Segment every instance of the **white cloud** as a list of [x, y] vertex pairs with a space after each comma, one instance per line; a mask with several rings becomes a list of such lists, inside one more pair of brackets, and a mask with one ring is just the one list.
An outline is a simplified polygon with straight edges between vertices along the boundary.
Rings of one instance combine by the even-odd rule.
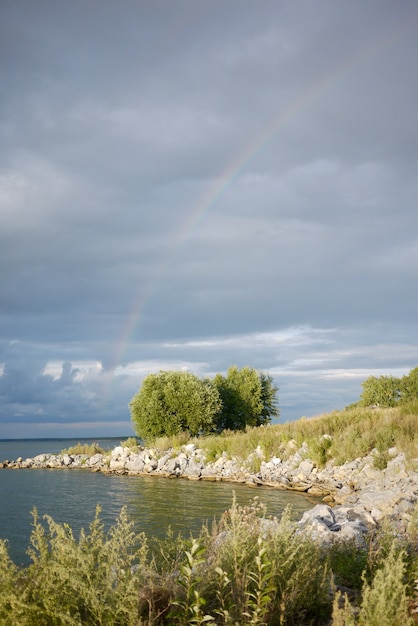
[[[71, 361], [71, 369], [76, 372], [73, 378], [74, 382], [80, 382], [87, 377], [97, 376], [103, 372], [103, 367], [100, 362], [91, 360], [77, 360], [75, 361]], [[46, 365], [41, 375], [51, 376], [55, 380], [60, 379], [63, 373], [64, 362], [59, 360], [50, 360]]]
[[189, 370], [196, 373], [204, 372], [207, 368], [208, 364], [204, 362], [169, 360], [162, 359], [157, 361], [148, 361], [148, 360], [132, 362], [122, 366], [117, 366], [114, 371], [114, 376], [126, 376], [135, 377], [136, 379], [144, 377], [149, 374], [153, 373], [157, 373], [161, 370]]
[[309, 327], [291, 327], [286, 329], [269, 332], [258, 332], [227, 337], [217, 337], [201, 340], [186, 340], [182, 342], [169, 342], [162, 344], [162, 347], [172, 349], [181, 348], [210, 348], [214, 347], [221, 348], [231, 348], [231, 347], [244, 349], [251, 348], [272, 348], [285, 344], [301, 345], [308, 344], [319, 341], [326, 341], [326, 335], [335, 332], [331, 329], [326, 330], [320, 329], [313, 329]]

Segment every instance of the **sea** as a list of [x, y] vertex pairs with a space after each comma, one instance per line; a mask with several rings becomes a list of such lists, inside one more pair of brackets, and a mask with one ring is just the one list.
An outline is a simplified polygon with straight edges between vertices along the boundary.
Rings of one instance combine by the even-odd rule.
[[[83, 469], [5, 469], [0, 469], [0, 539], [7, 541], [8, 552], [13, 561], [24, 568], [31, 563], [27, 552], [33, 527], [33, 510], [37, 511], [39, 518], [50, 515], [56, 522], [70, 524], [76, 537], [82, 528], [87, 530], [95, 515], [96, 507], [100, 506], [100, 517], [107, 531], [115, 521], [125, 505], [138, 533], [143, 531], [150, 540], [164, 538], [169, 530], [187, 537], [198, 532], [204, 523], [210, 524], [230, 508], [234, 498], [239, 505], [249, 505], [255, 497], [267, 506], [267, 514], [279, 516], [289, 504], [295, 520], [316, 503], [302, 494], [263, 487], [254, 488], [247, 485], [223, 482], [193, 481], [150, 476], [107, 475]], [[125, 438], [78, 439], [28, 439], [0, 440], [0, 461], [31, 457], [44, 453], [58, 453], [78, 443], [98, 443], [102, 448], [111, 450]]]

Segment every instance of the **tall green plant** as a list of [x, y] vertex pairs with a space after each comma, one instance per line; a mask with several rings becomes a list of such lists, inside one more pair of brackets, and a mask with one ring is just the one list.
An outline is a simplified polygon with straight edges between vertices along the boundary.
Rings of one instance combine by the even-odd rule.
[[254, 626], [260, 626], [264, 625], [272, 604], [274, 595], [276, 588], [273, 580], [274, 576], [273, 564], [269, 558], [267, 551], [267, 546], [260, 535], [257, 540], [258, 551], [255, 557], [253, 570], [249, 571], [247, 575], [247, 587], [245, 592], [246, 602], [246, 608], [242, 615], [249, 619], [248, 623]]
[[193, 539], [190, 550], [185, 551], [186, 561], [181, 567], [178, 582], [184, 590], [184, 597], [176, 599], [172, 602], [173, 608], [169, 615], [173, 625], [185, 626], [188, 625], [201, 626], [202, 624], [215, 625], [213, 616], [205, 613], [203, 609], [206, 603], [199, 590], [199, 585], [202, 581], [202, 575], [199, 570], [205, 562], [203, 556], [205, 552], [204, 546], [200, 545], [197, 539]]
[[405, 626], [412, 625], [413, 621], [408, 614], [408, 604], [406, 586], [404, 581], [405, 569], [405, 552], [396, 550], [395, 544], [393, 543], [389, 554], [382, 566], [376, 573], [371, 583], [368, 583], [365, 577], [362, 593], [362, 600], [358, 620], [359, 626]]
[[18, 623], [26, 624], [25, 617], [25, 603], [21, 593], [24, 589], [23, 582], [24, 582], [22, 574], [10, 558], [8, 553], [6, 541], [2, 540], [0, 542], [0, 624], [3, 626], [14, 626]]
[[133, 566], [138, 557], [138, 552], [135, 548], [138, 538], [133, 531], [133, 522], [128, 520], [126, 509], [123, 509], [116, 523], [106, 535], [99, 514], [101, 509], [97, 506], [96, 515], [87, 532], [81, 530], [79, 540], [75, 538], [71, 529], [67, 524], [59, 525], [50, 516], [45, 516], [48, 532], [40, 522], [35, 511], [29, 554], [33, 563], [28, 570], [29, 583], [27, 589], [27, 601], [37, 619], [33, 618], [33, 624], [90, 624], [113, 625], [119, 621], [124, 624], [135, 625], [137, 618], [137, 587], [138, 581]]
[[[77, 540], [68, 524], [56, 524], [48, 515], [40, 521], [35, 510], [30, 550], [32, 564], [21, 570], [9, 559], [6, 542], [0, 542], [0, 626], [163, 626], [205, 625], [210, 626], [278, 626], [302, 624], [328, 624], [332, 615], [332, 626], [407, 626], [412, 623], [408, 608], [412, 611], [418, 604], [414, 590], [418, 576], [416, 537], [416, 520], [412, 519], [410, 531], [402, 541], [396, 539], [390, 526], [373, 536], [368, 550], [358, 552], [355, 542], [324, 550], [292, 520], [289, 508], [279, 520], [267, 516], [264, 506], [256, 498], [249, 506], [239, 507], [235, 501], [219, 522], [203, 527], [198, 538], [185, 539], [169, 535], [160, 545], [162, 559], [155, 560], [144, 535], [136, 535], [124, 508], [115, 524], [106, 533], [99, 517], [99, 508], [87, 532], [82, 531]], [[351, 593], [343, 598], [334, 585], [350, 587]]]

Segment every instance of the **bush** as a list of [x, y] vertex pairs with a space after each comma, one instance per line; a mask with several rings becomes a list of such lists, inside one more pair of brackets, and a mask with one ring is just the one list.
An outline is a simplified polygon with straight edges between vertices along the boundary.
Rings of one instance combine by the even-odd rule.
[[141, 389], [130, 402], [131, 416], [137, 435], [147, 441], [153, 441], [157, 438], [177, 436], [180, 432], [185, 432], [192, 436], [229, 429], [234, 430], [242, 430], [249, 426], [258, 426], [270, 423], [271, 417], [279, 415], [276, 398], [277, 389], [273, 384], [271, 376], [249, 367], [240, 369], [236, 366], [231, 366], [225, 378], [220, 374], [216, 375], [213, 381], [202, 379], [188, 372], [180, 371], [162, 371], [158, 374], [151, 374], [144, 379]]
[[[169, 533], [165, 539], [157, 541], [152, 552], [144, 534], [136, 535], [124, 507], [115, 523], [106, 533], [100, 520], [100, 508], [86, 533], [82, 530], [77, 540], [68, 524], [58, 524], [46, 515], [42, 524], [35, 511], [29, 554], [32, 561], [28, 567], [20, 569], [9, 559], [6, 542], [0, 542], [0, 625], [5, 626], [98, 626], [186, 626], [190, 624], [279, 626], [283, 625], [328, 624], [332, 613], [332, 626], [405, 626], [412, 624], [407, 607], [415, 608], [414, 583], [418, 576], [415, 542], [400, 544], [392, 530], [374, 537], [367, 550], [360, 550], [352, 543], [322, 549], [291, 520], [290, 510], [286, 510], [280, 520], [268, 517], [263, 505], [255, 498], [248, 506], [240, 507], [234, 501], [230, 509], [211, 527], [203, 526], [198, 536], [186, 539]], [[344, 602], [335, 585], [343, 586], [349, 593]]]
[[[30, 626], [47, 624], [62, 625], [100, 624], [107, 626], [119, 624], [130, 625], [137, 624], [138, 610], [137, 588], [140, 581], [139, 576], [132, 567], [136, 563], [143, 563], [146, 546], [145, 538], [134, 534], [132, 529], [133, 523], [128, 520], [126, 509], [122, 509], [119, 519], [109, 532], [105, 533], [99, 517], [99, 506], [87, 534], [82, 529], [78, 542], [67, 524], [57, 524], [50, 516], [45, 516], [47, 530], [39, 520], [35, 509], [33, 513], [33, 529], [29, 551], [32, 563], [20, 576], [15, 577], [15, 588], [8, 591], [6, 602], [2, 602], [3, 612], [1, 624], [18, 624], [22, 626]], [[8, 565], [2, 559], [2, 566]]]
[[358, 619], [359, 626], [408, 626], [414, 623], [408, 614], [408, 603], [406, 585], [404, 581], [405, 569], [405, 554], [402, 550], [398, 554], [393, 544], [390, 553], [380, 569], [376, 573], [373, 580], [370, 584], [364, 579], [364, 584], [362, 592], [362, 601]]

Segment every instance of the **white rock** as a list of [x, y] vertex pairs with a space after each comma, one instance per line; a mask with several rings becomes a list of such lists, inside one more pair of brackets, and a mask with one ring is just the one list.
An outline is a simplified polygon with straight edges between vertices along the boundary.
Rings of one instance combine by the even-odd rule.
[[116, 459], [120, 457], [124, 454], [124, 449], [122, 446], [118, 446], [114, 448], [111, 453], [111, 457], [114, 459]]

